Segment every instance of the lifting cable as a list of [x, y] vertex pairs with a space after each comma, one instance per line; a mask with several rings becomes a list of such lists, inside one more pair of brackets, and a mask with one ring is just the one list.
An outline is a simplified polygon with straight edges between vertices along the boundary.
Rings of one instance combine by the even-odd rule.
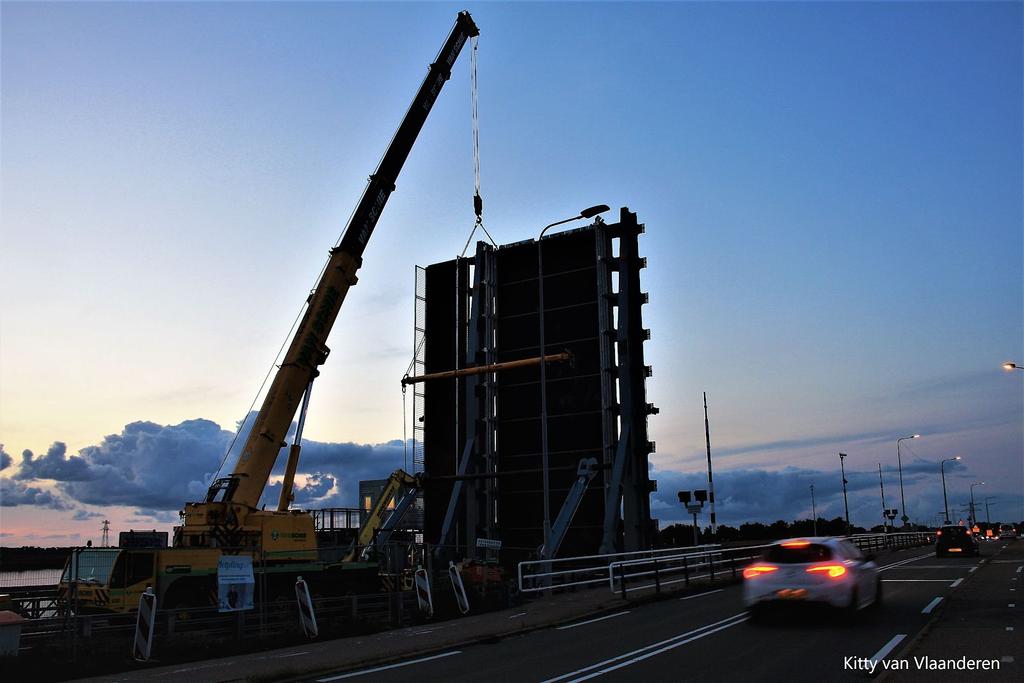
[[473, 36], [471, 40], [471, 81], [472, 103], [472, 135], [474, 170], [474, 184], [475, 190], [473, 201], [475, 216], [475, 222], [460, 257], [464, 257], [478, 226], [482, 230], [493, 245], [498, 246], [484, 225], [482, 216], [483, 204], [481, 193], [479, 144], [478, 93], [477, 62], [478, 36]]

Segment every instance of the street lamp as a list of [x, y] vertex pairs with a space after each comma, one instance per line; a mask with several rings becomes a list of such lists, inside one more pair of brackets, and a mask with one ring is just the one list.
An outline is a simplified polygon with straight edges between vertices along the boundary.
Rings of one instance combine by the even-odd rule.
[[948, 512], [948, 502], [946, 489], [944, 475], [944, 463], [948, 461], [957, 461], [961, 460], [961, 456], [955, 456], [957, 457], [945, 459], [940, 462], [940, 472], [942, 479], [943, 494], [944, 500], [945, 524], [951, 524]]
[[839, 453], [841, 467], [845, 514], [846, 522], [846, 535], [849, 536], [851, 532], [847, 494], [847, 486], [848, 482], [845, 476], [844, 459], [849, 456], [844, 453]]
[[813, 533], [816, 538], [818, 536], [817, 529], [817, 521], [815, 500], [814, 491], [815, 486], [811, 483], [810, 489], [812, 504]]
[[1010, 362], [1006, 362], [1001, 366], [1007, 370], [1013, 370], [1015, 369], [1024, 371], [1024, 366], [1017, 365], [1016, 363]]
[[904, 495], [900, 449], [900, 442], [903, 440], [907, 440], [920, 438], [920, 433], [905, 437], [901, 437], [897, 439], [898, 463], [899, 476], [901, 499], [901, 504], [903, 513], [901, 518], [903, 522], [905, 528], [909, 519], [907, 512]]
[[549, 461], [548, 442], [546, 384], [545, 335], [543, 256], [541, 241], [546, 231], [552, 227], [579, 219], [588, 219], [610, 210], [606, 204], [588, 207], [575, 216], [551, 223], [542, 229], [537, 239], [538, 279], [539, 301], [538, 305], [539, 323], [539, 337], [541, 408], [543, 515], [544, 513], [543, 532], [544, 554], [546, 560], [550, 550], [550, 534], [551, 530], [550, 511]]
[[976, 526], [976, 522], [975, 507], [973, 491], [974, 486], [986, 484], [982, 481], [981, 481], [970, 484], [970, 497], [971, 498], [970, 509], [971, 527]]
[[984, 502], [986, 509], [986, 522], [989, 527], [991, 527], [989, 504], [989, 500], [993, 500], [997, 497], [993, 496], [985, 497]]

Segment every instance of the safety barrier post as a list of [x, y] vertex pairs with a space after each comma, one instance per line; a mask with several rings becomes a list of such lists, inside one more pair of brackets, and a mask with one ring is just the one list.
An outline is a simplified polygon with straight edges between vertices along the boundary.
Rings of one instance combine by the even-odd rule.
[[660, 594], [660, 581], [658, 564], [657, 557], [654, 560], [654, 577], [656, 592]]
[[684, 584], [687, 587], [689, 587], [689, 576], [688, 559], [684, 554], [683, 558]]
[[708, 560], [710, 575], [710, 581], [714, 582], [715, 578], [714, 567], [714, 559], [713, 555], [709, 553], [707, 556]]
[[620, 585], [621, 595], [623, 599], [627, 599], [626, 578], [625, 567], [621, 564], [618, 566], [620, 574]]

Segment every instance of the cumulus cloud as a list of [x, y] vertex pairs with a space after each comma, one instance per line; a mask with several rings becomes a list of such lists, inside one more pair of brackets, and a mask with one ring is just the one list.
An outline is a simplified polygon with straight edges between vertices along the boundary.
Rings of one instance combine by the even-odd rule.
[[39, 487], [27, 485], [19, 481], [7, 478], [0, 478], [0, 506], [7, 507], [22, 505], [33, 505], [58, 510], [68, 510], [72, 508], [70, 504], [52, 491]]
[[0, 470], [5, 469], [13, 463], [13, 459], [4, 449], [4, 445], [0, 443]]
[[58, 441], [53, 443], [46, 454], [36, 457], [31, 450], [24, 450], [22, 454], [22, 460], [19, 471], [14, 477], [24, 480], [47, 479], [65, 481], [87, 480], [95, 477], [97, 473], [92, 470], [84, 458], [75, 456], [67, 457], [66, 450], [66, 444]]
[[[150, 422], [128, 423], [120, 434], [109, 435], [99, 444], [84, 448], [76, 455], [69, 455], [63, 442], [56, 442], [41, 456], [25, 451], [17, 476], [18, 482], [9, 481], [10, 495], [4, 489], [4, 505], [43, 505], [69, 510], [72, 506], [47, 489], [31, 487], [26, 483], [42, 480], [54, 481], [58, 492], [71, 501], [87, 505], [123, 505], [137, 508], [137, 516], [164, 522], [178, 522], [177, 512], [187, 502], [203, 499], [233, 435], [209, 420], [195, 419], [175, 425], [160, 425]], [[296, 507], [348, 507], [357, 505], [359, 480], [383, 478], [402, 464], [403, 444], [399, 440], [378, 444], [303, 442], [295, 492]], [[255, 414], [246, 418], [241, 434], [226, 461], [225, 472], [230, 472]], [[266, 488], [260, 503], [276, 507], [281, 484], [273, 483]], [[273, 473], [282, 475], [287, 457], [282, 448]]]
[[83, 521], [95, 518], [103, 517], [103, 514], [96, 512], [86, 510], [82, 509], [78, 509], [72, 517], [73, 521]]

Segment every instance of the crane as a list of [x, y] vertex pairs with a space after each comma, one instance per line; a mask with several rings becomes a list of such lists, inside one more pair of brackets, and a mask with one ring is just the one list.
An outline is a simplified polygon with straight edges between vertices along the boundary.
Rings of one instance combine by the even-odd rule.
[[[433, 63], [363, 194], [337, 246], [333, 248], [321, 278], [307, 300], [306, 310], [266, 395], [230, 476], [215, 479], [203, 501], [187, 503], [182, 513], [183, 523], [175, 535], [176, 547], [205, 547], [260, 548], [277, 551], [315, 549], [315, 536], [310, 515], [289, 509], [292, 485], [300, 451], [298, 438], [290, 450], [280, 500], [276, 510], [258, 510], [257, 506], [281, 449], [286, 446], [285, 436], [300, 404], [307, 404], [312, 383], [330, 353], [326, 341], [350, 288], [355, 284], [365, 248], [392, 192], [399, 174], [424, 123], [466, 41], [480, 33], [469, 13], [463, 11]], [[303, 424], [304, 410], [298, 423]]]

